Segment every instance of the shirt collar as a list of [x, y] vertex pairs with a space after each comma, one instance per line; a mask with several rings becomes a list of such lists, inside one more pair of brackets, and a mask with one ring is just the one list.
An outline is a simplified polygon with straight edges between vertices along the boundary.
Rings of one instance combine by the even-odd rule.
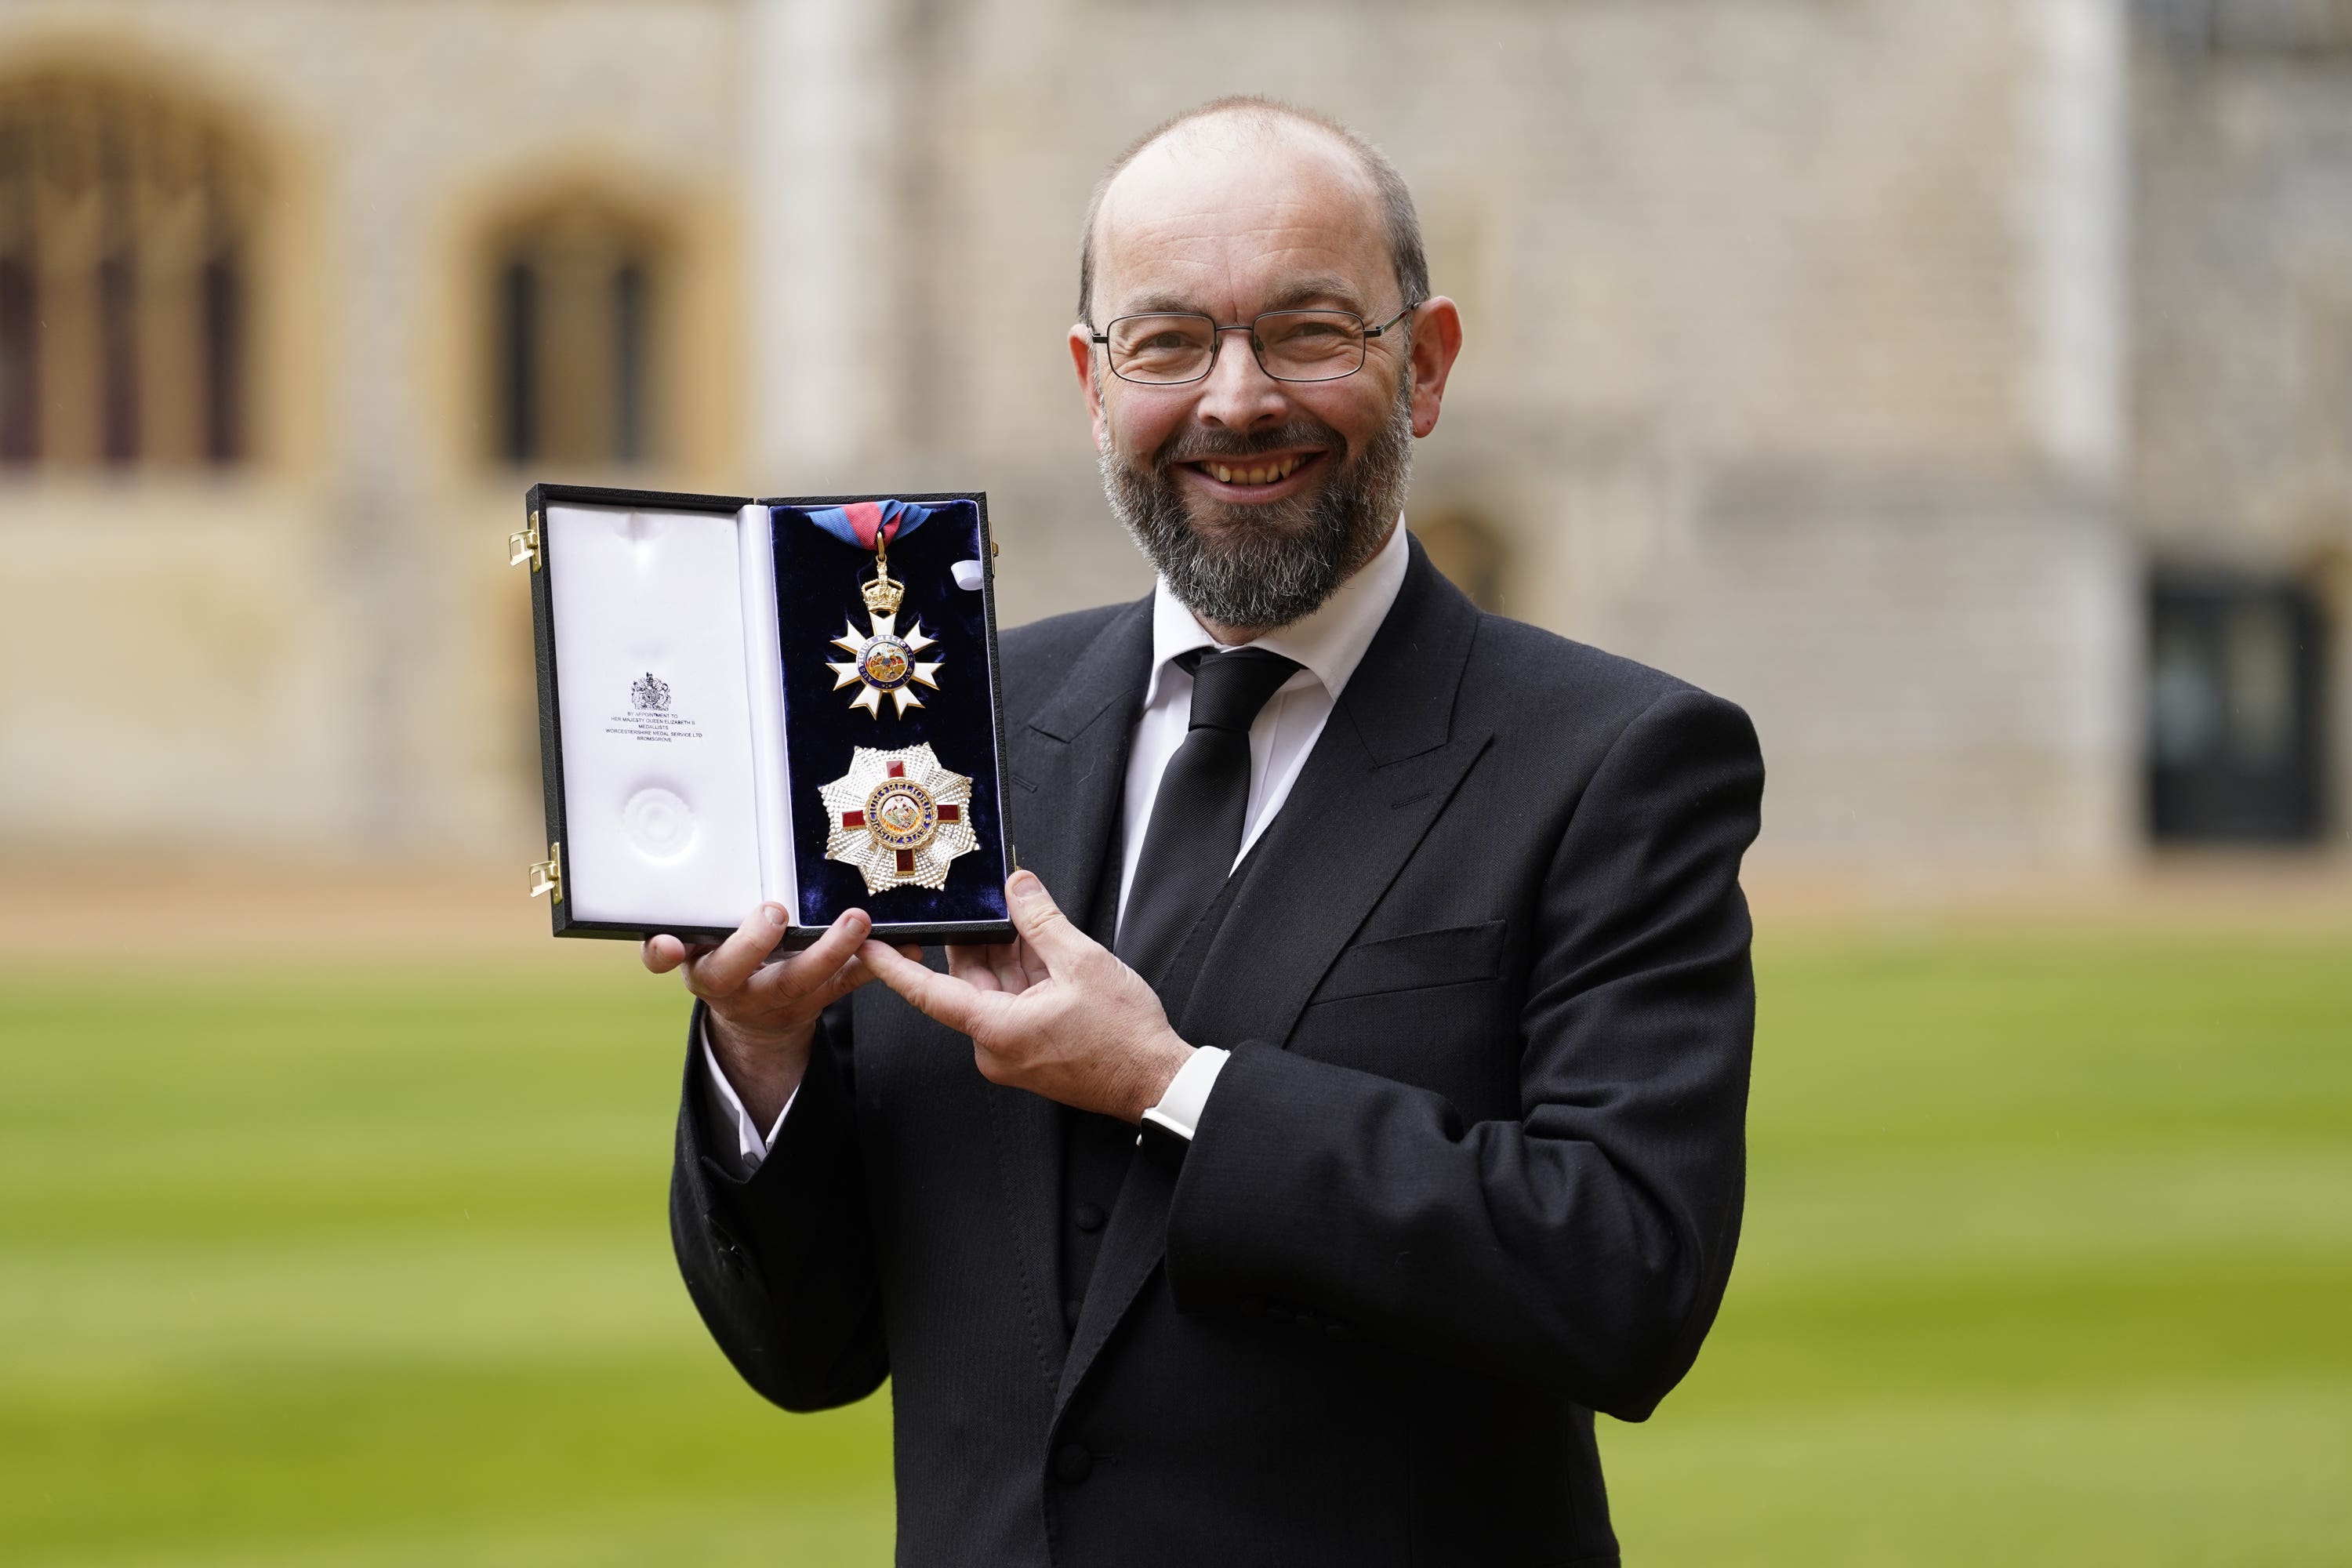
[[[1311, 674], [1336, 701], [1401, 591], [1409, 561], [1405, 525], [1401, 514], [1383, 546], [1315, 612], [1288, 626], [1272, 630], [1250, 645], [1288, 657], [1304, 668], [1286, 687]], [[1171, 660], [1189, 650], [1222, 647], [1176, 598], [1163, 576], [1156, 585], [1153, 603], [1153, 673], [1144, 701], [1147, 707], [1161, 696]]]

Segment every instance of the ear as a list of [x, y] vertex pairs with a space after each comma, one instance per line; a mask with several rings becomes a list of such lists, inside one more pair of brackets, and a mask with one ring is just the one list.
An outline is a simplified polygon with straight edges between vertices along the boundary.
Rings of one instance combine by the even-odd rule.
[[1415, 311], [1411, 337], [1412, 410], [1412, 432], [1417, 438], [1430, 435], [1437, 426], [1443, 396], [1450, 373], [1462, 347], [1463, 331], [1458, 308], [1449, 297], [1436, 296], [1426, 300]]
[[1106, 435], [1100, 384], [1094, 369], [1092, 329], [1083, 322], [1073, 325], [1069, 331], [1068, 345], [1078, 383], [1088, 411], [1093, 437], [1097, 450], [1102, 449]]

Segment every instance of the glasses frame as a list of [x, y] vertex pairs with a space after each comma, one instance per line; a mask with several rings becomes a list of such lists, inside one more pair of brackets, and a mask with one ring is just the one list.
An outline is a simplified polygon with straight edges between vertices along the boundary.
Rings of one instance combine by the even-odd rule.
[[[1170, 310], [1135, 312], [1110, 320], [1102, 330], [1091, 333], [1090, 342], [1104, 348], [1107, 367], [1120, 380], [1138, 385], [1160, 387], [1189, 385], [1205, 380], [1213, 373], [1223, 333], [1248, 332], [1253, 358], [1267, 378], [1289, 384], [1324, 384], [1359, 374], [1369, 360], [1369, 345], [1413, 313], [1424, 300], [1406, 304], [1400, 311], [1378, 326], [1366, 325], [1364, 318], [1355, 311], [1326, 307], [1299, 307], [1260, 312], [1244, 324], [1221, 325], [1207, 312]], [[1345, 315], [1356, 321], [1363, 338], [1362, 354], [1355, 367], [1334, 376], [1293, 377], [1277, 374], [1265, 365], [1257, 324], [1269, 317], [1300, 314]], [[1129, 377], [1118, 370], [1109, 352], [1108, 329], [1123, 321], [1152, 318], [1197, 319], [1210, 323], [1212, 337], [1209, 363], [1198, 375], [1173, 381], [1150, 381]]]

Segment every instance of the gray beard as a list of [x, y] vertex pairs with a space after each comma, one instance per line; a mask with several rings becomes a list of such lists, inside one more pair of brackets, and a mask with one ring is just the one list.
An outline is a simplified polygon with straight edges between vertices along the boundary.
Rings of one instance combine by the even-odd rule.
[[[1402, 507], [1412, 460], [1411, 381], [1405, 378], [1390, 419], [1353, 458], [1341, 457], [1345, 443], [1328, 425], [1303, 416], [1278, 429], [1243, 438], [1196, 433], [1171, 438], [1146, 468], [1129, 464], [1108, 445], [1097, 454], [1107, 496], [1114, 513], [1181, 602], [1204, 623], [1258, 632], [1288, 626], [1318, 609], [1381, 547]], [[1180, 463], [1247, 457], [1301, 447], [1319, 447], [1330, 452], [1333, 470], [1312, 490], [1276, 502], [1248, 505], [1201, 500], [1201, 517], [1173, 471]]]

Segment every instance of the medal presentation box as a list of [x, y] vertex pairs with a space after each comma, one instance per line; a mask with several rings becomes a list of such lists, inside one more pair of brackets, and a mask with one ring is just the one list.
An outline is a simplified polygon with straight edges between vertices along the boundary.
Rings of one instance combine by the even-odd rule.
[[880, 939], [903, 943], [1010, 942], [1003, 883], [1014, 863], [1004, 824], [991, 543], [983, 493], [755, 499], [537, 484], [527, 494], [527, 527], [510, 537], [514, 564], [530, 567], [549, 857], [531, 868], [532, 893], [548, 895], [556, 936], [721, 941], [768, 900], [791, 912], [782, 946], [807, 946], [845, 909], [866, 909]]

